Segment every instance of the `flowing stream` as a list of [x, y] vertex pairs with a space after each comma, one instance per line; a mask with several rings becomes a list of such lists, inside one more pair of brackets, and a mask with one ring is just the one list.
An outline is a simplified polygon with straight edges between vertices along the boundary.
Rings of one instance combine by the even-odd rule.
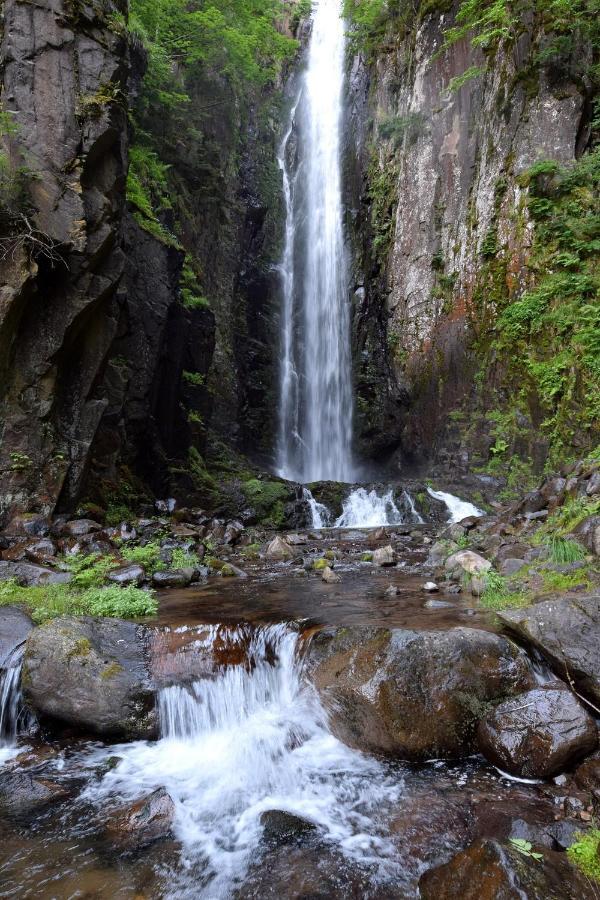
[[345, 32], [340, 0], [316, 0], [306, 67], [279, 154], [279, 163], [282, 170], [286, 213], [285, 245], [281, 264], [282, 296], [280, 396], [280, 423], [278, 447], [278, 471], [282, 477], [302, 482], [329, 480], [352, 482], [354, 478], [351, 448], [352, 434], [352, 378], [348, 284], [348, 257], [344, 235], [341, 172], [341, 135], [344, 90]]
[[21, 673], [24, 644], [17, 647], [4, 663], [4, 667], [0, 669], [0, 764], [16, 752], [16, 738], [20, 732], [27, 729], [30, 723], [30, 717], [25, 708], [22, 701], [21, 684]]
[[282, 622], [248, 631], [248, 626], [226, 632], [215, 626], [214, 637], [244, 646], [247, 662], [223, 667], [213, 678], [163, 688], [159, 701], [162, 738], [157, 742], [124, 745], [114, 748], [123, 761], [98, 784], [88, 789], [88, 797], [97, 805], [112, 798], [133, 799], [159, 787], [165, 787], [175, 802], [175, 835], [182, 844], [183, 866], [173, 876], [171, 896], [229, 897], [259, 855], [263, 833], [262, 813], [282, 809], [313, 823], [321, 839], [341, 853], [350, 863], [373, 868], [384, 879], [394, 873], [393, 848], [385, 836], [381, 812], [400, 796], [403, 782], [377, 761], [346, 747], [330, 733], [325, 713], [314, 691], [303, 681], [299, 633]]

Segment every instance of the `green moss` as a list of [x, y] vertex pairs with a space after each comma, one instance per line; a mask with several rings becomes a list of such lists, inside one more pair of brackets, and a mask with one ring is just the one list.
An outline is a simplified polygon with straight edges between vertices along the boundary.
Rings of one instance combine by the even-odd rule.
[[569, 847], [566, 851], [570, 862], [582, 871], [591, 879], [600, 883], [600, 829], [592, 827], [589, 831], [578, 836], [578, 840]]
[[220, 572], [222, 577], [232, 577], [236, 575], [234, 568], [227, 563], [222, 564]]
[[313, 562], [313, 569], [317, 571], [323, 570], [329, 566], [329, 560], [325, 558], [319, 558]]
[[108, 680], [117, 676], [123, 671], [123, 667], [115, 661], [105, 666], [101, 673], [100, 677], [104, 680]]
[[260, 555], [259, 551], [261, 545], [257, 543], [253, 543], [242, 548], [241, 555], [248, 559], [258, 559]]
[[364, 562], [372, 562], [373, 558], [373, 553], [369, 551], [362, 553], [360, 559]]
[[582, 587], [587, 588], [591, 587], [592, 582], [588, 573], [584, 570], [580, 570], [570, 573], [563, 573], [544, 570], [542, 573], [543, 586], [545, 591], [554, 592], [559, 592], [568, 591], [574, 588]]
[[255, 509], [259, 522], [264, 526], [276, 529], [283, 526], [285, 519], [284, 501], [288, 498], [289, 488], [281, 482], [259, 480], [255, 477], [244, 482], [241, 487], [247, 502]]
[[67, 659], [70, 659], [78, 657], [87, 657], [90, 653], [92, 649], [90, 642], [87, 638], [82, 638], [77, 640], [67, 654]]

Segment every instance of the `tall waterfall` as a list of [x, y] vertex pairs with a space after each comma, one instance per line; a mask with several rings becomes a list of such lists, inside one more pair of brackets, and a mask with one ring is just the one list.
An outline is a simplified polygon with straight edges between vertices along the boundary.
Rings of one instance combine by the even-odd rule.
[[306, 67], [279, 154], [279, 165], [282, 170], [286, 211], [285, 247], [281, 264], [282, 302], [278, 466], [280, 476], [303, 482], [322, 480], [352, 481], [352, 381], [348, 279], [348, 257], [344, 235], [341, 172], [341, 135], [344, 87], [345, 26], [341, 16], [341, 0], [316, 0]]

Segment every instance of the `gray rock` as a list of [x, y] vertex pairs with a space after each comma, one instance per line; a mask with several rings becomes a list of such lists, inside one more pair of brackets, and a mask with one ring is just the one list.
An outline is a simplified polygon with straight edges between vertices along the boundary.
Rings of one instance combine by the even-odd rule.
[[292, 548], [281, 536], [277, 535], [268, 545], [265, 554], [267, 559], [279, 561], [290, 560], [294, 557], [294, 552]]
[[159, 571], [154, 573], [152, 577], [152, 582], [155, 587], [161, 589], [184, 587], [188, 586], [191, 582], [194, 576], [194, 568], [175, 569], [166, 571]]
[[499, 562], [499, 573], [504, 576], [509, 576], [514, 574], [522, 569], [525, 563], [523, 559], [508, 557]]
[[506, 610], [497, 614], [507, 628], [518, 636], [520, 640], [534, 647], [541, 652], [557, 674], [596, 705], [600, 705], [600, 595], [579, 597], [575, 600], [568, 598], [546, 601], [521, 610]]
[[312, 822], [295, 814], [281, 810], [267, 810], [260, 815], [260, 822], [263, 828], [263, 835], [266, 841], [279, 844], [288, 843], [315, 833], [318, 827]]
[[126, 585], [132, 584], [137, 585], [141, 584], [145, 577], [145, 572], [142, 566], [135, 564], [128, 564], [111, 571], [107, 576], [107, 580], [115, 584]]
[[0, 580], [4, 580], [15, 579], [20, 585], [27, 586], [37, 586], [47, 584], [55, 584], [68, 583], [72, 578], [71, 572], [62, 572], [34, 564], [21, 561], [10, 562], [4, 560], [0, 562]]
[[69, 792], [65, 787], [45, 778], [35, 776], [25, 772], [9, 771], [0, 772], [0, 815], [10, 818], [25, 819], [52, 804], [68, 797]]
[[600, 471], [594, 471], [588, 481], [586, 488], [586, 495], [591, 497], [600, 494]]
[[76, 538], [100, 531], [102, 530], [102, 526], [93, 520], [89, 519], [78, 519], [67, 522], [62, 529], [64, 533]]
[[106, 736], [130, 739], [147, 739], [157, 736], [158, 724], [153, 683], [148, 670], [147, 649], [153, 631], [143, 626], [117, 619], [61, 617], [32, 630], [27, 640], [23, 664], [22, 683], [26, 702], [38, 713]]
[[473, 751], [475, 726], [487, 703], [533, 687], [533, 677], [526, 655], [508, 640], [490, 632], [468, 628], [454, 628], [447, 631], [420, 631], [353, 627], [324, 629], [313, 638], [307, 654], [307, 670], [330, 714], [331, 726], [338, 737], [351, 745], [367, 751], [391, 753], [407, 759], [427, 759], [433, 756], [456, 757]]
[[164, 788], [159, 788], [150, 794], [121, 809], [113, 811], [106, 827], [105, 833], [109, 840], [126, 850], [138, 850], [158, 841], [171, 836], [175, 813], [175, 807], [172, 799]]
[[480, 555], [470, 550], [463, 550], [452, 554], [445, 562], [445, 568], [449, 573], [458, 572], [463, 572], [472, 576], [480, 576], [486, 572], [491, 568], [491, 563]]
[[586, 518], [575, 528], [573, 533], [582, 544], [592, 553], [597, 556], [600, 556], [600, 515], [594, 515]]
[[555, 776], [595, 750], [598, 742], [598, 732], [594, 720], [566, 687], [561, 685], [539, 687], [500, 704], [487, 714], [479, 724], [477, 737], [480, 750], [492, 763], [510, 774], [527, 778], [546, 778]]
[[33, 624], [28, 615], [19, 608], [7, 606], [0, 608], [0, 670], [4, 667], [7, 661], [18, 647], [24, 642], [33, 628]]
[[322, 571], [321, 578], [325, 583], [331, 584], [340, 583], [342, 579], [340, 575], [334, 572], [330, 566], [326, 566]]
[[395, 566], [397, 561], [397, 556], [391, 545], [386, 545], [388, 546], [374, 550], [372, 560], [373, 564], [382, 567]]
[[430, 567], [434, 568], [442, 565], [448, 557], [458, 550], [458, 545], [452, 542], [440, 541], [436, 541], [430, 549], [426, 564]]

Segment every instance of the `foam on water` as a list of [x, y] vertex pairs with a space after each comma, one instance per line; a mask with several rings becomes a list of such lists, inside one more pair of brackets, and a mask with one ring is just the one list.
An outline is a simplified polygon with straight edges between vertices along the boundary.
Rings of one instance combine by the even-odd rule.
[[329, 732], [326, 714], [312, 688], [302, 680], [298, 633], [283, 624], [256, 629], [251, 637], [245, 665], [227, 666], [213, 678], [162, 689], [159, 700], [162, 738], [153, 744], [140, 742], [111, 749], [123, 758], [120, 764], [86, 792], [93, 802], [106, 802], [111, 796], [134, 799], [163, 785], [174, 800], [176, 812], [175, 832], [183, 848], [182, 870], [174, 876], [173, 896], [228, 897], [241, 882], [260, 847], [262, 832], [260, 817], [265, 810], [280, 809], [302, 816], [316, 824], [325, 840], [334, 844], [353, 861], [376, 866], [382, 877], [394, 869], [394, 853], [380, 818], [381, 810], [399, 797], [402, 787], [399, 777], [392, 779], [382, 764], [346, 747]]

